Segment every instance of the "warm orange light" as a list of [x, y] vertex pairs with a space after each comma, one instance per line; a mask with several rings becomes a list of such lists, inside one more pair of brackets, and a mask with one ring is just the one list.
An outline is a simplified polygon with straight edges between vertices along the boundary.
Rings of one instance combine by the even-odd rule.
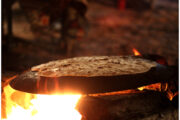
[[149, 90], [160, 91], [161, 91], [161, 83], [157, 83], [153, 84], [140, 87], [136, 88], [141, 91], [145, 89]]
[[3, 118], [2, 120], [81, 120], [81, 116], [80, 114], [75, 108], [76, 105], [81, 96], [82, 95], [72, 95], [74, 94], [68, 95], [39, 95], [33, 94], [17, 91], [13, 89], [8, 85], [4, 89], [6, 105], [5, 104], [6, 112], [5, 110], [7, 118]]
[[134, 48], [133, 47], [133, 52], [135, 56], [141, 56], [141, 53], [137, 50]]
[[180, 93], [176, 92], [174, 93], [170, 91], [167, 91], [167, 97], [168, 97], [170, 101], [172, 101], [174, 97], [178, 95]]

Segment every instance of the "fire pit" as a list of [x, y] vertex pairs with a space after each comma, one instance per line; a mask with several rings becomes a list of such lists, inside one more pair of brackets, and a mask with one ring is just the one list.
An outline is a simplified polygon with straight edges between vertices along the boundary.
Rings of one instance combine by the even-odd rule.
[[[163, 107], [161, 105], [169, 104], [169, 101], [165, 95], [170, 92], [173, 85], [169, 86], [173, 79], [176, 75], [175, 70], [173, 67], [163, 65], [151, 60], [145, 59], [140, 56], [95, 56], [91, 57], [80, 57], [62, 60], [53, 61], [33, 67], [28, 71], [17, 77], [10, 82], [10, 86], [5, 87], [6, 106], [7, 104], [6, 111], [7, 119], [11, 118], [15, 108], [15, 115], [20, 114], [24, 111], [25, 119], [29, 115], [28, 119], [36, 119], [34, 120], [43, 119], [64, 119], [69, 120], [73, 119], [82, 120], [123, 119], [138, 119], [163, 111]], [[7, 109], [9, 101], [13, 102], [11, 108]], [[176, 94], [167, 94], [173, 98]], [[75, 105], [77, 110], [81, 113], [81, 115], [76, 111], [74, 111]], [[23, 95], [23, 100], [19, 100], [20, 96], [22, 98]], [[120, 105], [120, 108], [116, 107]], [[67, 110], [66, 108], [72, 108]], [[21, 107], [17, 109], [20, 105]], [[8, 115], [10, 113], [10, 118]]]

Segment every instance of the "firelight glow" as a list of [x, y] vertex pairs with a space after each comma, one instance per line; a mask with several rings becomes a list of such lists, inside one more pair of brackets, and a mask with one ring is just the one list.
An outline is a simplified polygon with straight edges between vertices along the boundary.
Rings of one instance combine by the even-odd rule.
[[137, 50], [134, 48], [133, 47], [133, 52], [135, 56], [141, 56], [141, 53]]
[[9, 86], [6, 86], [4, 89], [6, 105], [5, 104], [6, 118], [1, 119], [4, 120], [81, 120], [81, 116], [80, 114], [75, 108], [78, 101], [81, 97], [81, 95], [45, 95], [33, 94], [17, 91], [13, 89]]

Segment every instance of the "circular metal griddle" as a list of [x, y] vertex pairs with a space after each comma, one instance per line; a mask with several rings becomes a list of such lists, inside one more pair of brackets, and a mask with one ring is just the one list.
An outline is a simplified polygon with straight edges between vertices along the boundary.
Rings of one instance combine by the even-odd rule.
[[14, 79], [10, 82], [10, 86], [15, 89], [18, 90], [30, 93], [41, 94], [58, 94], [71, 93], [90, 94], [101, 93], [117, 91], [131, 89], [135, 89], [138, 87], [163, 81], [163, 82], [167, 81], [171, 78], [172, 74], [172, 73], [168, 68], [168, 67], [158, 64], [154, 67], [150, 68], [149, 71], [141, 73], [111, 76], [97, 76], [93, 77], [79, 76], [69, 76], [53, 77], [49, 77], [39, 76], [37, 71], [31, 71], [31, 70], [20, 75], [16, 78]]

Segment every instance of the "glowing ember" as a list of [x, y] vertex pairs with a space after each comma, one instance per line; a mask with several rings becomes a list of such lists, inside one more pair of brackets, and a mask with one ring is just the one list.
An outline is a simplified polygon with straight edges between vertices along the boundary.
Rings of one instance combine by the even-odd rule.
[[134, 48], [133, 47], [133, 52], [135, 56], [141, 56], [141, 53]]
[[138, 87], [138, 91], [139, 90], [141, 91], [145, 89], [148, 90], [161, 91], [161, 83], [156, 83], [154, 84], [148, 85], [146, 86]]
[[170, 101], [172, 101], [174, 97], [178, 95], [178, 92], [173, 93], [170, 91], [167, 92], [167, 97], [168, 97]]
[[9, 86], [6, 86], [4, 89], [5, 98], [1, 98], [4, 99], [5, 99], [5, 105], [3, 105], [2, 104], [2, 109], [3, 107], [4, 106], [6, 115], [8, 117], [1, 119], [4, 120], [81, 120], [81, 116], [79, 112], [75, 110], [75, 107], [77, 103], [81, 96], [82, 95], [39, 95], [33, 94], [17, 91], [13, 89]]

